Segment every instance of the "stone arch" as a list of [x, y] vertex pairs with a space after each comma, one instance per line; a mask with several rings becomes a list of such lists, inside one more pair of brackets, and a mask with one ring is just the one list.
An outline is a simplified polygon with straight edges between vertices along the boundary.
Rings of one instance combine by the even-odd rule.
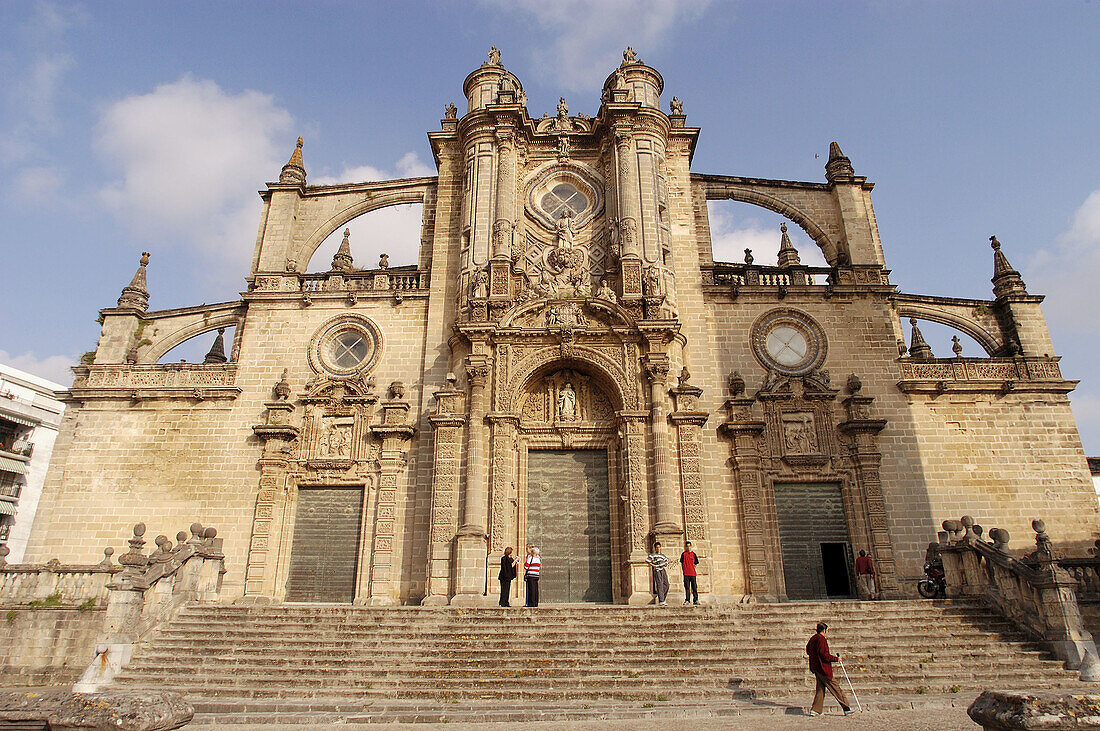
[[[162, 357], [176, 347], [193, 338], [223, 327], [237, 327], [233, 349], [236, 350], [236, 343], [239, 339], [243, 317], [238, 311], [217, 313], [207, 316], [200, 315], [196, 320], [176, 325], [175, 329], [164, 335], [157, 336], [151, 346], [140, 354], [138, 362], [142, 364], [157, 364]], [[155, 319], [152, 324], [156, 324]]]
[[[330, 215], [327, 219], [315, 226], [302, 242], [296, 244], [289, 257], [296, 261], [308, 263], [327, 237], [353, 219], [376, 210], [403, 204], [416, 203], [424, 204], [428, 195], [429, 187], [434, 184], [434, 177], [430, 183], [420, 180], [395, 188], [379, 190], [367, 188], [352, 197], [352, 201]], [[330, 196], [348, 196], [347, 189], [340, 189], [328, 194], [314, 195], [308, 197], [303, 201], [304, 207], [314, 203], [315, 199], [323, 199]], [[422, 219], [427, 215], [427, 211], [422, 211]]]
[[[838, 247], [837, 235], [826, 231], [827, 224], [818, 220], [794, 203], [780, 196], [765, 192], [759, 187], [751, 187], [729, 182], [722, 182], [721, 176], [706, 176], [704, 180], [707, 200], [732, 200], [751, 204], [766, 208], [785, 217], [803, 229], [816, 243], [829, 263], [835, 267]], [[769, 186], [768, 190], [784, 191], [783, 187]], [[808, 192], [828, 195], [826, 190]], [[830, 207], [835, 206], [831, 201], [827, 201]], [[733, 182], [737, 179], [727, 179]]]
[[498, 411], [507, 412], [514, 410], [519, 396], [527, 391], [534, 381], [558, 369], [567, 368], [580, 371], [590, 376], [603, 387], [605, 395], [611, 399], [613, 408], [617, 410], [632, 410], [638, 408], [637, 392], [630, 388], [628, 379], [622, 367], [606, 355], [593, 349], [575, 345], [564, 352], [560, 346], [549, 346], [534, 353], [515, 365], [511, 379], [498, 393]]
[[954, 310], [946, 310], [939, 308], [934, 305], [908, 302], [895, 302], [897, 315], [903, 319], [913, 318], [941, 324], [955, 329], [967, 335], [977, 342], [985, 350], [987, 355], [992, 356], [999, 352], [1003, 346], [1002, 339], [999, 334], [995, 334], [981, 323]]

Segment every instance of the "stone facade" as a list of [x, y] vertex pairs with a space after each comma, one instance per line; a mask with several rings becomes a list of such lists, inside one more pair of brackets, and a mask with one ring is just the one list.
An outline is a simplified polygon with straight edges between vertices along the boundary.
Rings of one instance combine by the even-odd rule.
[[[528, 456], [532, 450], [607, 450], [612, 599], [635, 605], [652, 601], [646, 555], [657, 539], [672, 553], [688, 538], [700, 556], [700, 588], [707, 602], [785, 598], [784, 541], [797, 540], [780, 529], [792, 509], [812, 516], [826, 493], [841, 529], [828, 540], [874, 556], [885, 596], [911, 593], [938, 516], [974, 511], [1016, 531], [1040, 515], [1065, 528], [1060, 543], [1090, 545], [1100, 523], [1085, 458], [1066, 396], [1075, 385], [1061, 376], [1039, 306], [994, 240], [994, 298], [975, 300], [900, 294], [889, 280], [867, 182], [833, 142], [822, 183], [694, 174], [690, 165], [699, 130], [688, 126], [678, 99], [667, 115], [660, 106], [663, 78], [629, 52], [605, 82], [599, 114], [571, 116], [563, 98], [555, 116], [530, 117], [521, 82], [501, 64], [496, 51], [465, 80], [466, 113], [451, 107], [429, 138], [439, 175], [408, 180], [308, 186], [301, 140], [277, 182], [268, 184], [247, 292], [236, 302], [148, 312], [147, 255], [116, 306], [103, 311], [103, 333], [93, 357], [78, 367], [28, 559], [89, 560], [89, 549], [155, 507], [154, 532], [196, 515], [221, 526], [226, 560], [224, 598], [274, 602], [285, 598], [300, 526], [317, 526], [320, 501], [302, 491], [339, 488], [360, 491], [357, 539], [353, 601], [366, 604], [495, 602], [495, 562], [502, 548], [540, 541], [527, 530]], [[822, 250], [829, 268], [806, 267], [786, 241], [775, 264], [713, 261], [706, 202], [723, 198], [764, 206], [803, 228]], [[424, 204], [418, 265], [357, 270], [345, 245], [324, 275], [301, 273], [322, 241], [359, 215], [408, 201]], [[989, 357], [934, 359], [915, 321], [941, 322], [972, 336]], [[205, 364], [160, 365], [159, 357], [190, 337], [233, 325], [237, 334], [223, 361], [219, 336]], [[907, 347], [902, 318], [915, 324]]]

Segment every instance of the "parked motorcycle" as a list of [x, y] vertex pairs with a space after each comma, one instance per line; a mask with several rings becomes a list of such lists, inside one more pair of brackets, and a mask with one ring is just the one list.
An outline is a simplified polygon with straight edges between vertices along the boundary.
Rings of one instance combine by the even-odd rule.
[[924, 570], [925, 576], [918, 581], [918, 591], [921, 596], [928, 599], [938, 598], [942, 598], [946, 596], [946, 581], [942, 563], [930, 563], [924, 564]]

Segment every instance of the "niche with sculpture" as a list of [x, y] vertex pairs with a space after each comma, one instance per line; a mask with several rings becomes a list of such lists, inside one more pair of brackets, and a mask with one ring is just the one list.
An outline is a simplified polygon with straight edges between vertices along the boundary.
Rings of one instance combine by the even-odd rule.
[[562, 369], [549, 374], [532, 382], [524, 395], [520, 409], [522, 421], [529, 424], [554, 425], [590, 424], [610, 421], [614, 415], [614, 410], [610, 401], [598, 384], [589, 375], [570, 369]]

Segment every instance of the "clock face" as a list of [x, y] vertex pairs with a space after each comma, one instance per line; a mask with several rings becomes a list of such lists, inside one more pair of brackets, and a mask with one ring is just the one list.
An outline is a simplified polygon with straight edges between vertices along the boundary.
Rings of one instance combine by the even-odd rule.
[[825, 359], [826, 350], [825, 337], [821, 328], [809, 315], [794, 309], [780, 309], [766, 313], [754, 323], [750, 336], [754, 353], [761, 364], [767, 369], [790, 375], [803, 375], [821, 366]]

